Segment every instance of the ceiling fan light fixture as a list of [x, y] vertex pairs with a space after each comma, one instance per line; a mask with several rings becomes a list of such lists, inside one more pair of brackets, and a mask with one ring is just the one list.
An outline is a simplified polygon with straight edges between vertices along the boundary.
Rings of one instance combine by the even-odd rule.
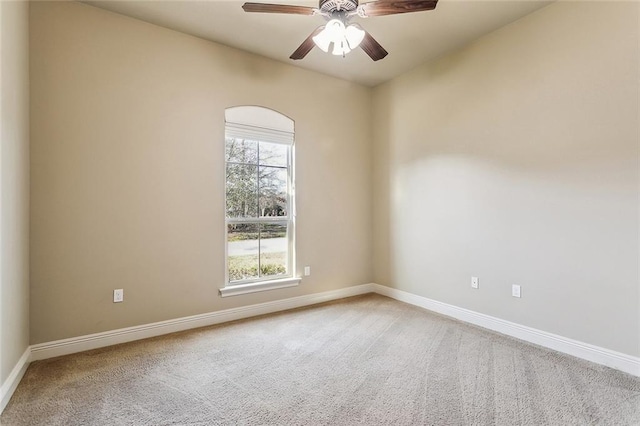
[[[365, 36], [365, 31], [356, 25], [351, 25], [345, 26], [345, 23], [339, 19], [331, 19], [326, 25], [317, 35], [312, 38], [314, 43], [323, 51], [327, 54], [330, 49], [332, 54], [338, 56], [344, 56], [352, 50], [359, 46]], [[333, 49], [330, 48], [333, 44]]]
[[327, 25], [317, 27], [289, 57], [293, 60], [301, 60], [317, 45], [325, 54], [332, 50], [331, 54], [344, 56], [352, 50], [359, 47], [375, 62], [386, 57], [388, 53], [372, 36], [358, 25], [349, 25], [350, 18], [355, 16], [363, 18], [427, 11], [435, 9], [439, 0], [389, 0], [369, 1], [360, 5], [358, 0], [319, 0], [318, 8], [285, 4], [276, 4], [248, 2], [243, 4], [242, 9], [246, 12], [277, 13], [297, 15], [320, 16], [328, 20]]

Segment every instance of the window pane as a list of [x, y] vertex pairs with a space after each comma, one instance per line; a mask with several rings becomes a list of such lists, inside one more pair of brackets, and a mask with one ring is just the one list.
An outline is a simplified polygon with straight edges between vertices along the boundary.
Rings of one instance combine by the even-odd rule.
[[259, 224], [229, 224], [227, 232], [228, 247], [227, 249], [229, 280], [230, 282], [257, 278], [259, 265]]
[[260, 216], [287, 216], [287, 169], [274, 167], [260, 166], [259, 171], [260, 184], [259, 199]]
[[240, 164], [227, 164], [226, 189], [226, 211], [227, 217], [233, 218], [244, 217], [257, 217], [258, 211], [258, 189], [257, 185], [258, 179], [257, 170], [257, 166]]
[[281, 144], [277, 144], [264, 142], [260, 142], [259, 151], [259, 163], [262, 165], [267, 165], [276, 166], [287, 167], [287, 160], [288, 146]]
[[260, 236], [260, 268], [261, 276], [274, 276], [287, 274], [288, 245], [287, 228], [287, 224], [262, 224]]
[[258, 146], [256, 141], [245, 140], [237, 138], [226, 138], [226, 162], [232, 162], [253, 164], [257, 164], [258, 154]]

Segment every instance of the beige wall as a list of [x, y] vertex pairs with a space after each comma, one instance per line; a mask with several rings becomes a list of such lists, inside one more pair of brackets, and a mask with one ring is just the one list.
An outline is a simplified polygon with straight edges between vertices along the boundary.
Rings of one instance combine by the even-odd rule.
[[[37, 343], [371, 282], [371, 160], [369, 115], [372, 95], [368, 89], [81, 4], [73, 3], [33, 3], [31, 7], [32, 232], [31, 243], [31, 343]], [[305, 278], [299, 287], [220, 299], [217, 289], [224, 285], [224, 108], [244, 104], [268, 106], [296, 120], [296, 147], [298, 272], [305, 265], [311, 265], [313, 274]], [[124, 288], [125, 303], [112, 304], [112, 290]]]
[[0, 2], [0, 188], [0, 384], [3, 384], [29, 345], [29, 135], [29, 61], [28, 55], [29, 39], [28, 2]]
[[[638, 4], [629, 3], [562, 2], [550, 6], [373, 90], [313, 73], [80, 4], [68, 3], [33, 3], [31, 9], [31, 88], [32, 98], [31, 343], [47, 341], [316, 292], [374, 281], [413, 293], [636, 356], [640, 355], [638, 160]], [[216, 294], [224, 279], [223, 182], [222, 140], [225, 107], [252, 103], [276, 109], [297, 121], [298, 266], [311, 265], [314, 273], [300, 287], [222, 299]], [[113, 288], [125, 288], [125, 303], [111, 303]], [[522, 285], [522, 299], [510, 297], [510, 284]], [[480, 276], [480, 291], [469, 288], [470, 276]]]
[[[638, 194], [639, 4], [629, 2], [558, 2], [477, 41], [464, 49], [427, 64], [374, 90], [375, 184], [375, 281], [413, 293], [635, 356], [640, 355], [638, 248]], [[510, 296], [511, 284], [522, 285], [522, 299]], [[480, 290], [471, 290], [470, 276], [480, 277]]]

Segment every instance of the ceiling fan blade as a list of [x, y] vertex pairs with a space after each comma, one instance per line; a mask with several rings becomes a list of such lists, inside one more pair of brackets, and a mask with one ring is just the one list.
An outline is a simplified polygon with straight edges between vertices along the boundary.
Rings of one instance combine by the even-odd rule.
[[437, 4], [438, 0], [378, 0], [380, 1], [371, 2], [360, 5], [359, 8], [361, 12], [360, 16], [367, 17], [381, 16], [414, 12], [427, 11], [435, 9]]
[[388, 52], [366, 31], [364, 38], [360, 44], [360, 47], [370, 56], [373, 61], [377, 61], [382, 59], [388, 55]]
[[320, 33], [324, 27], [320, 26], [313, 31], [291, 55], [289, 59], [298, 60], [302, 59], [314, 48], [315, 44], [313, 40], [313, 37]]
[[313, 15], [317, 9], [311, 7], [290, 5], [274, 4], [257, 3], [247, 2], [242, 7], [245, 12], [277, 13], [290, 14], [309, 15]]

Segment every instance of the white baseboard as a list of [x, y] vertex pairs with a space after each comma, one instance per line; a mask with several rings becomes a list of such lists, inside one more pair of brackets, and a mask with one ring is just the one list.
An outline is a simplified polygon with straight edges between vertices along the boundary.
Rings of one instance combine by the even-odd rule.
[[373, 292], [373, 284], [364, 284], [330, 291], [230, 309], [137, 326], [114, 330], [38, 344], [28, 347], [0, 389], [0, 415], [5, 408], [27, 369], [29, 362], [51, 358], [162, 335], [180, 331], [212, 325], [296, 308]]
[[50, 358], [181, 331], [310, 305], [352, 296], [373, 292], [469, 323], [529, 342], [635, 375], [640, 377], [640, 358], [621, 353], [501, 319], [399, 290], [377, 284], [364, 284], [331, 291], [241, 307], [115, 330], [34, 345], [30, 347], [30, 361]]
[[399, 290], [373, 283], [373, 291], [379, 294], [466, 322], [532, 343], [586, 360], [622, 371], [640, 377], [640, 358], [628, 355], [564, 337], [483, 314]]
[[46, 359], [128, 342], [195, 328], [202, 327], [305, 306], [362, 294], [373, 292], [373, 284], [364, 284], [325, 292], [312, 294], [252, 305], [153, 323], [103, 332], [33, 345], [31, 347], [31, 361]]
[[0, 415], [8, 403], [26, 371], [29, 364], [31, 350], [28, 346], [7, 378], [2, 384], [0, 388]]
[[368, 293], [376, 293], [469, 323], [529, 342], [632, 374], [640, 377], [640, 358], [613, 351], [500, 319], [399, 290], [372, 283], [258, 304], [126, 328], [39, 344], [28, 347], [0, 389], [0, 415], [4, 409], [23, 376], [30, 362], [148, 338], [185, 330], [217, 324], [296, 308]]

